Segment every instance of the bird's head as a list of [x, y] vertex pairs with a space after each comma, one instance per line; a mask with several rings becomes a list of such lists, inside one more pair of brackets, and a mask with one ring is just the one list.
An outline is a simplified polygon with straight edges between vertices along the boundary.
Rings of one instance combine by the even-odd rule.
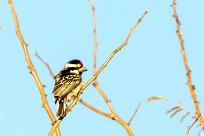
[[70, 70], [70, 73], [75, 74], [80, 74], [80, 75], [84, 72], [88, 70], [84, 67], [83, 68], [83, 63], [81, 61], [77, 59], [72, 59], [74, 60], [71, 60], [65, 64], [64, 69], [69, 70]]

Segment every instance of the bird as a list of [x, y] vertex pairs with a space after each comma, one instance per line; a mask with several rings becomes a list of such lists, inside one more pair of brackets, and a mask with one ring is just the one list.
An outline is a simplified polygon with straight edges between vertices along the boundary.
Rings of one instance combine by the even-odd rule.
[[79, 93], [84, 83], [83, 84], [82, 77], [82, 73], [88, 70], [83, 66], [83, 65], [82, 61], [77, 59], [72, 59], [66, 63], [61, 71], [54, 77], [55, 81], [54, 88], [52, 93], [54, 97], [55, 103], [55, 104], [58, 103], [58, 108], [56, 114], [56, 116], [61, 117], [66, 116], [64, 115], [65, 113], [66, 103], [72, 101], [70, 100], [74, 100]]

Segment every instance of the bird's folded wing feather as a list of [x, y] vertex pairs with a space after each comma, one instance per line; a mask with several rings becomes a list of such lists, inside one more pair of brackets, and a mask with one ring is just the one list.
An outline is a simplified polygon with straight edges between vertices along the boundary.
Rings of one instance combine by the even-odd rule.
[[[61, 75], [57, 75], [55, 78], [55, 84], [54, 89], [52, 93], [53, 93], [54, 97], [59, 97], [63, 98], [64, 97], [75, 88], [79, 85], [81, 81], [81, 77], [80, 76], [70, 75], [65, 76], [61, 77], [58, 77]], [[76, 80], [75, 80], [76, 78], [80, 78]]]

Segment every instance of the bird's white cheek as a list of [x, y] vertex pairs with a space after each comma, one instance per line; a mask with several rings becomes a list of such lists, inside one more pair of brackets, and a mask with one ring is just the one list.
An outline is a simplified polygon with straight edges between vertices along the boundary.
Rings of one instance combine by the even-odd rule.
[[77, 70], [71, 70], [70, 73], [75, 74], [79, 74], [79, 71]]

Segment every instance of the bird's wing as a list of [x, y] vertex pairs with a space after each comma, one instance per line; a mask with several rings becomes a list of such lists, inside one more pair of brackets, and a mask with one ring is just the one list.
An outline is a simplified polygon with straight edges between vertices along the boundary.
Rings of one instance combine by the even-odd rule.
[[75, 88], [81, 83], [81, 76], [79, 75], [71, 75], [63, 76], [61, 77], [60, 75], [56, 75], [55, 78], [55, 82], [54, 89], [52, 93], [53, 93], [54, 97], [60, 97], [61, 99], [63, 98]]

